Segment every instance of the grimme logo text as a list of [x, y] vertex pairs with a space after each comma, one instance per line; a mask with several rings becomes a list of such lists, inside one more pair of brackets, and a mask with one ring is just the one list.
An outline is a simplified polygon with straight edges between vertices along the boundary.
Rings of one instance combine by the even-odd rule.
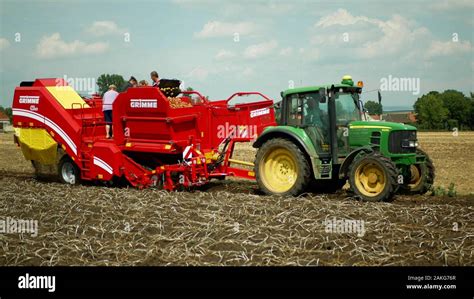
[[22, 104], [39, 104], [39, 96], [20, 96], [19, 99], [19, 103]]
[[157, 100], [155, 99], [131, 99], [130, 103], [130, 107], [133, 108], [157, 108]]
[[262, 109], [257, 109], [250, 112], [250, 117], [253, 118], [259, 116], [265, 115], [270, 113], [270, 109], [268, 108], [260, 108]]

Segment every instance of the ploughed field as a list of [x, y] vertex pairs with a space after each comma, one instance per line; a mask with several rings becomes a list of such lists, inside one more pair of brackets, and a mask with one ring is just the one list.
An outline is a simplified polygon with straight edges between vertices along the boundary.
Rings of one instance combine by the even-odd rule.
[[[451, 182], [455, 184], [456, 197], [398, 195], [393, 203], [368, 203], [357, 201], [343, 190], [335, 194], [306, 194], [297, 198], [259, 195], [254, 182], [231, 179], [213, 182], [205, 187], [191, 192], [167, 192], [154, 189], [140, 190], [88, 185], [68, 186], [52, 181], [38, 181], [33, 176], [33, 169], [13, 143], [11, 134], [0, 134], [0, 227], [7, 219], [36, 220], [38, 224], [38, 234], [0, 232], [0, 265], [474, 265], [474, 155], [474, 132], [460, 132], [458, 136], [447, 133], [418, 133], [421, 146], [433, 158], [437, 174], [435, 185], [447, 189]], [[255, 153], [250, 146], [241, 146], [235, 157], [252, 161]]]

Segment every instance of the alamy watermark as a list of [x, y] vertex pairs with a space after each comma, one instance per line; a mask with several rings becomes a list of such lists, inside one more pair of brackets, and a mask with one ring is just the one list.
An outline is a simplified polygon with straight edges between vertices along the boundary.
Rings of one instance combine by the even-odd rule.
[[380, 80], [380, 91], [405, 91], [412, 92], [413, 95], [420, 95], [420, 78], [412, 77], [413, 78], [407, 77], [395, 77], [390, 75], [387, 77], [382, 77]]
[[55, 292], [56, 288], [55, 285], [56, 279], [55, 281], [55, 276], [43, 276], [31, 275], [27, 273], [24, 275], [19, 276], [18, 281], [18, 288], [21, 289], [47, 289], [49, 293], [50, 292]]
[[365, 224], [364, 220], [344, 219], [338, 219], [335, 217], [323, 220], [323, 224], [325, 227], [325, 233], [352, 234], [357, 234], [358, 237], [363, 237], [365, 234]]
[[234, 125], [227, 122], [225, 124], [217, 126], [217, 137], [220, 138], [248, 138], [255, 139], [258, 137], [257, 126], [255, 125]]
[[17, 219], [9, 217], [4, 218], [6, 219], [0, 219], [0, 234], [18, 234], [22, 233], [29, 234], [33, 237], [36, 237], [38, 234], [38, 221], [29, 219], [30, 220], [21, 219]]
[[69, 86], [77, 92], [83, 94], [94, 94], [96, 91], [96, 78], [92, 77], [69, 77], [65, 75], [61, 78], [56, 79], [56, 86], [59, 87], [64, 87]]

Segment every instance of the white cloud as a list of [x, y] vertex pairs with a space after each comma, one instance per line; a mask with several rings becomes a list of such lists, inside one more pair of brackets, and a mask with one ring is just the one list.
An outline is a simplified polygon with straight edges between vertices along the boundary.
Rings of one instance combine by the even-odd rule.
[[9, 47], [10, 46], [10, 42], [6, 39], [4, 38], [0, 38], [0, 51], [5, 49]]
[[[354, 16], [344, 9], [339, 9], [338, 11], [322, 18], [315, 24], [314, 29], [318, 31], [318, 35], [312, 38], [312, 43], [317, 44], [327, 44], [328, 42], [334, 44], [343, 40], [342, 35], [350, 25], [351, 33], [347, 36], [351, 39], [347, 46], [355, 46], [354, 53], [360, 58], [372, 58], [398, 54], [402, 52], [406, 53], [419, 50], [419, 43], [426, 40], [430, 35], [429, 31], [424, 27], [417, 27], [415, 23], [399, 15], [393, 15], [388, 21], [362, 16]], [[337, 25], [341, 27], [339, 32], [327, 34], [328, 33], [323, 31]]]
[[293, 48], [291, 47], [288, 47], [281, 49], [279, 53], [279, 55], [284, 56], [288, 56], [292, 54], [293, 52]]
[[424, 27], [415, 28], [410, 22], [401, 16], [395, 14], [391, 19], [385, 22], [382, 21], [378, 22], [378, 26], [384, 35], [379, 39], [365, 43], [359, 50], [359, 56], [366, 58], [371, 58], [379, 56], [385, 56], [388, 54], [396, 54], [402, 51], [419, 50], [416, 44], [424, 38], [428, 37], [429, 31]]
[[429, 58], [439, 56], [455, 55], [470, 52], [472, 49], [471, 43], [468, 41], [455, 42], [449, 41], [445, 42], [439, 41], [433, 41], [430, 46], [427, 52], [427, 55]]
[[246, 48], [244, 52], [244, 57], [246, 58], [253, 59], [264, 56], [272, 52], [278, 45], [278, 43], [274, 40], [271, 41], [258, 44], [252, 45]]
[[62, 40], [59, 33], [54, 33], [50, 36], [44, 36], [40, 41], [36, 48], [36, 53], [39, 58], [46, 58], [44, 59], [53, 58], [83, 54], [95, 54], [104, 53], [108, 48], [108, 44], [103, 42], [89, 43], [90, 44], [77, 40], [68, 43]]
[[119, 27], [115, 22], [111, 21], [95, 21], [90, 27], [86, 29], [86, 32], [98, 36], [110, 35], [115, 34], [122, 34], [126, 32], [128, 30], [120, 28]]
[[249, 35], [254, 33], [258, 31], [258, 26], [251, 22], [246, 22], [232, 23], [216, 21], [211, 21], [206, 23], [201, 31], [194, 34], [195, 38], [204, 38], [227, 37], [233, 37], [236, 32], [240, 35]]
[[346, 26], [348, 25], [352, 25], [358, 22], [367, 22], [375, 24], [379, 21], [363, 16], [354, 16], [350, 14], [347, 10], [343, 9], [339, 9], [334, 13], [321, 18], [315, 25], [315, 27], [320, 27], [324, 28], [336, 25]]
[[234, 52], [226, 50], [221, 50], [215, 55], [216, 60], [224, 60], [232, 58], [236, 56], [236, 54]]

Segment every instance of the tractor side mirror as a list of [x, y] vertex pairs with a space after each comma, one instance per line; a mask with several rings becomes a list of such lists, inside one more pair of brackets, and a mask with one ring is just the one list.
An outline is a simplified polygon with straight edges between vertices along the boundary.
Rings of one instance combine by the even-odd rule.
[[326, 93], [326, 89], [324, 88], [320, 88], [319, 91], [320, 100], [318, 101], [321, 103], [326, 103], [327, 99]]

